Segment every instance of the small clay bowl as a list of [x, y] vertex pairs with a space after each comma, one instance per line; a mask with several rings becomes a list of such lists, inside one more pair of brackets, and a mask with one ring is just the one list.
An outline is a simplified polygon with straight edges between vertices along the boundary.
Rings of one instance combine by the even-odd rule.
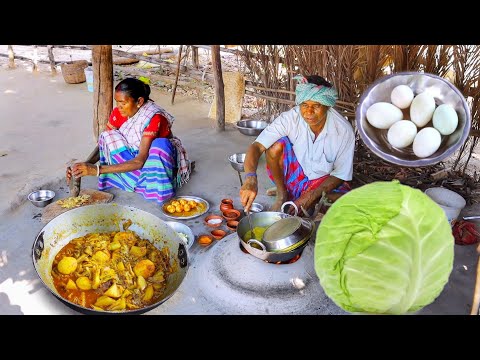
[[233, 209], [233, 200], [228, 198], [224, 198], [226, 199], [222, 199], [219, 207], [221, 212], [222, 212], [228, 209]]
[[219, 240], [223, 238], [226, 234], [226, 231], [220, 229], [216, 229], [211, 231], [211, 235], [217, 240]]
[[230, 230], [235, 231], [237, 230], [237, 225], [238, 227], [239, 222], [235, 220], [230, 220], [229, 222], [228, 220], [226, 224], [227, 226]]
[[210, 215], [206, 217], [205, 217], [204, 221], [207, 226], [212, 227], [219, 227], [223, 223], [223, 219], [221, 216], [215, 215]]
[[222, 212], [223, 218], [225, 218], [227, 221], [232, 220], [238, 220], [240, 216], [240, 211], [235, 209], [229, 209]]
[[206, 234], [202, 234], [198, 236], [198, 240], [197, 240], [199, 244], [200, 245], [205, 247], [209, 245], [213, 242], [213, 240], [212, 236]]

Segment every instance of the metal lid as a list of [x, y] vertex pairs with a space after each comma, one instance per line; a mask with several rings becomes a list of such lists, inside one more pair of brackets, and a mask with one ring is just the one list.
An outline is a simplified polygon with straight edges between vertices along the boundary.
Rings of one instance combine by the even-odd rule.
[[262, 239], [264, 242], [271, 243], [286, 238], [294, 233], [299, 229], [302, 224], [301, 218], [296, 217], [287, 217], [276, 222], [267, 228], [264, 233]]

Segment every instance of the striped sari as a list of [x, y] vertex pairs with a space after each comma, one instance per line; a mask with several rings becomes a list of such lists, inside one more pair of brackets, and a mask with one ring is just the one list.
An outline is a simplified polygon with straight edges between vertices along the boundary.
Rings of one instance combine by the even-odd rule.
[[[157, 138], [152, 142], [146, 162], [141, 169], [123, 173], [107, 173], [99, 175], [98, 184], [99, 191], [115, 187], [126, 191], [140, 193], [146, 200], [154, 200], [160, 203], [171, 198], [175, 195], [175, 189], [180, 187], [189, 180], [190, 168], [186, 152], [179, 139], [175, 137], [171, 139]], [[101, 133], [99, 139], [100, 165], [109, 165], [123, 163], [134, 158], [138, 155], [140, 143], [143, 131], [148, 125], [152, 116], [159, 112], [166, 117], [170, 124], [173, 122], [173, 117], [150, 100], [131, 118], [126, 121], [118, 130], [108, 130]]]

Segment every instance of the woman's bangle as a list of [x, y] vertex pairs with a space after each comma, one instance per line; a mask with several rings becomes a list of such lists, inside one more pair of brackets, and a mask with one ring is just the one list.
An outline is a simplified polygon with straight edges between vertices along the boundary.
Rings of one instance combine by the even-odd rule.
[[256, 172], [248, 172], [250, 173], [246, 173], [245, 177], [257, 177], [257, 176]]
[[96, 166], [97, 168], [97, 175], [95, 176], [99, 177], [100, 173], [100, 166], [97, 162]]

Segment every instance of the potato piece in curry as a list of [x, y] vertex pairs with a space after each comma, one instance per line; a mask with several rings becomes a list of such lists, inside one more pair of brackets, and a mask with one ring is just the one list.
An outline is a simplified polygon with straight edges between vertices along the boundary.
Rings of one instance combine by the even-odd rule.
[[168, 276], [175, 271], [175, 264], [171, 261], [169, 249], [165, 247], [160, 250], [149, 241], [141, 238], [134, 232], [128, 230], [119, 232], [103, 233], [92, 233], [72, 240], [60, 250], [54, 259], [51, 271], [54, 285], [59, 295], [73, 303], [91, 309], [106, 311], [122, 311], [140, 309], [155, 303], [161, 299], [165, 289]]

